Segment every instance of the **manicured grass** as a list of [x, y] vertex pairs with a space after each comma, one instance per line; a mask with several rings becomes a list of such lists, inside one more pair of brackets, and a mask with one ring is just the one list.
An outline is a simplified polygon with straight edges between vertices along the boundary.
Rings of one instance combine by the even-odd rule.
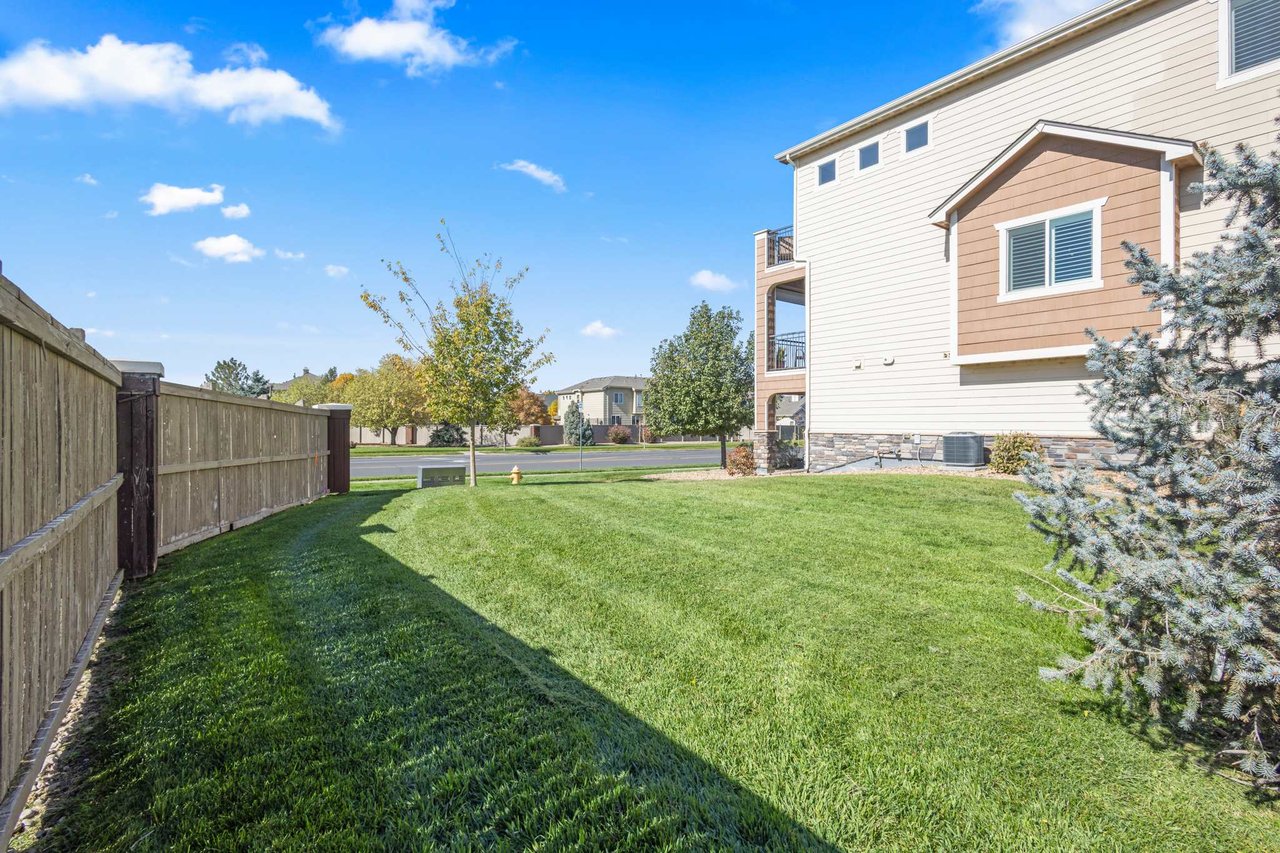
[[[466, 453], [466, 448], [437, 448], [414, 446], [360, 445], [351, 449], [352, 456], [425, 455], [454, 455]], [[584, 448], [587, 452], [598, 451], [626, 451], [719, 448], [719, 442], [673, 442], [669, 443], [640, 445], [636, 444], [600, 444]], [[559, 445], [535, 448], [524, 448], [510, 447], [506, 448], [492, 447], [477, 448], [477, 454], [535, 452], [558, 453], [577, 453], [579, 449], [576, 445], [572, 446]], [[739, 442], [730, 442], [731, 448]]]
[[[581, 473], [585, 475], [592, 475], [602, 470], [615, 475], [626, 475], [626, 479], [635, 479], [638, 475], [654, 474], [687, 470], [709, 470], [719, 466], [702, 464], [674, 464], [659, 466], [621, 466], [605, 469], [587, 470]], [[356, 482], [416, 481], [417, 474], [396, 474], [398, 475], [356, 476], [351, 479]], [[526, 472], [525, 476], [546, 477], [550, 475], [577, 474], [576, 462], [572, 460], [564, 460], [564, 468]], [[496, 471], [482, 471], [477, 474], [478, 479], [493, 478], [509, 481], [511, 472]]]
[[1278, 812], [1204, 770], [1157, 732], [1143, 732], [1079, 687], [1042, 682], [1036, 668], [1082, 646], [1071, 626], [1016, 604], [1014, 591], [1047, 556], [1009, 496], [1017, 484], [961, 478], [882, 476], [656, 483], [612, 473], [532, 478], [519, 489], [490, 478], [478, 489], [406, 490], [383, 483], [290, 512], [166, 557], [157, 576], [130, 589], [95, 677], [111, 683], [100, 718], [71, 739], [85, 774], [47, 842], [86, 849], [239, 848], [718, 848], [1255, 850], [1280, 847]]

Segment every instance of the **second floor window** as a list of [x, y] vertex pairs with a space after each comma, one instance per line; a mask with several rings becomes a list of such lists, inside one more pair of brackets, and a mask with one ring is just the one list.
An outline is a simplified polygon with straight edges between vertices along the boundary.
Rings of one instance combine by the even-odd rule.
[[635, 396], [635, 409], [639, 410], [643, 408], [643, 392], [636, 391]]
[[613, 392], [613, 404], [616, 406], [622, 406], [624, 402], [624, 396], [622, 392]]
[[1225, 0], [1230, 3], [1228, 18], [1229, 74], [1235, 74], [1259, 67], [1280, 58], [1280, 0]]
[[879, 164], [880, 160], [880, 149], [879, 142], [873, 142], [858, 149], [858, 156], [859, 170], [863, 170], [871, 168]]
[[836, 174], [836, 163], [834, 159], [819, 164], [818, 169], [818, 184], [821, 185], [829, 183], [835, 180]]
[[923, 121], [906, 129], [904, 136], [904, 151], [910, 153], [928, 146], [930, 141], [930, 125], [928, 121]]

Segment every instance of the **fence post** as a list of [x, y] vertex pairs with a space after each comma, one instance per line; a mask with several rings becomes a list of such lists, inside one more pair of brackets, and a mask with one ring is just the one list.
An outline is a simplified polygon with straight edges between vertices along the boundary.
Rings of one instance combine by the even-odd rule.
[[158, 555], [158, 533], [156, 499], [159, 382], [164, 373], [163, 365], [157, 362], [115, 361], [115, 365], [122, 373], [122, 382], [116, 404], [118, 470], [124, 478], [117, 496], [117, 543], [119, 567], [130, 580], [145, 577], [155, 572]]
[[328, 403], [317, 405], [313, 408], [328, 410], [328, 492], [335, 494], [344, 494], [350, 491], [350, 425], [352, 406], [347, 404]]

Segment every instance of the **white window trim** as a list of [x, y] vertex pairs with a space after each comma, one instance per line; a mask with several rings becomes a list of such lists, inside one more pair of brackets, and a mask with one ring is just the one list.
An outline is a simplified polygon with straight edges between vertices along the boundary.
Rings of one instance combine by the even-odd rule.
[[[884, 165], [885, 157], [885, 147], [884, 142], [885, 134], [871, 139], [867, 139], [853, 146], [853, 157], [856, 174], [860, 175], [877, 170]], [[862, 167], [860, 154], [862, 149], [874, 144], [878, 146], [878, 159], [875, 165], [867, 167]]]
[[[936, 114], [931, 114], [915, 119], [901, 126], [899, 132], [902, 141], [901, 148], [901, 155], [903, 159], [914, 157], [931, 150], [934, 145], [934, 121]], [[928, 125], [928, 140], [925, 145], [909, 152], [906, 147], [906, 134], [908, 130], [922, 124]]]
[[[999, 277], [997, 303], [1004, 303], [1029, 299], [1054, 297], [1102, 288], [1104, 284], [1101, 272], [1101, 235], [1102, 209], [1108, 201], [1108, 196], [1075, 205], [1043, 212], [996, 224], [999, 240]], [[1087, 212], [1092, 214], [1092, 275], [1087, 279], [1061, 284], [1052, 284], [1051, 240], [1046, 232], [1046, 285], [1011, 292], [1008, 287], [1008, 232], [1019, 227]]]
[[613, 406], [621, 406], [625, 404], [625, 396], [624, 392], [619, 391], [610, 393]]
[[[814, 172], [813, 177], [815, 190], [820, 191], [825, 191], [839, 184], [841, 180], [842, 171], [839, 153], [836, 153], [827, 158], [823, 158], [814, 164]], [[820, 168], [828, 162], [833, 163], [835, 168], [835, 177], [830, 181], [823, 184], [820, 180]]]
[[1217, 88], [1224, 88], [1278, 72], [1280, 72], [1280, 57], [1249, 69], [1235, 73], [1231, 73], [1231, 28], [1230, 11], [1233, 0], [1215, 0], [1219, 6], [1218, 25], [1218, 75]]

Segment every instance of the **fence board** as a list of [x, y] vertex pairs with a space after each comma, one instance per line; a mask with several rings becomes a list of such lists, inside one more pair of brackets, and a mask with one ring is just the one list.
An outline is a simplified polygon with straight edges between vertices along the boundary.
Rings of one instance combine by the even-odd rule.
[[77, 655], [91, 636], [116, 575], [116, 495], [121, 479], [116, 472], [115, 397], [121, 374], [77, 334], [58, 323], [9, 280], [0, 275], [0, 783], [6, 795], [0, 803], [0, 845], [5, 844], [48, 740], [37, 736], [56, 723], [61, 688], [76, 671]]
[[328, 411], [241, 397], [161, 381], [159, 388], [157, 499], [159, 553], [164, 554], [200, 540], [252, 522], [283, 509], [316, 500], [327, 492]]

